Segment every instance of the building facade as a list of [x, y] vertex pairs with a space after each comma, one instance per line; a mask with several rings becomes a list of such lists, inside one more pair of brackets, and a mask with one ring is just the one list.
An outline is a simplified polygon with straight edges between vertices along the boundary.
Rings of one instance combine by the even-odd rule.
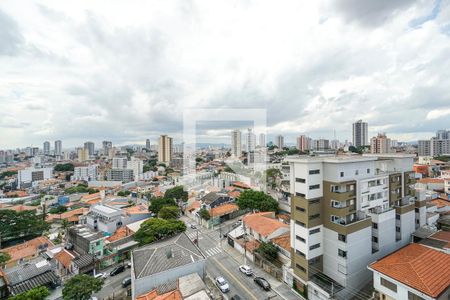
[[280, 150], [284, 148], [284, 136], [280, 135], [279, 134], [276, 138], [276, 145]]
[[54, 144], [55, 144], [55, 148], [54, 153], [55, 156], [59, 156], [62, 155], [62, 141], [60, 140], [56, 140]]
[[240, 130], [236, 129], [231, 132], [231, 155], [234, 157], [240, 157], [242, 152], [241, 134]]
[[379, 133], [376, 137], [372, 137], [371, 139], [370, 146], [370, 150], [372, 154], [383, 154], [392, 152], [390, 147], [391, 145], [391, 140], [387, 137], [385, 133]]
[[159, 139], [159, 140], [158, 161], [166, 163], [170, 163], [170, 162], [172, 158], [172, 147], [173, 139], [170, 137], [166, 135], [161, 135]]
[[[290, 179], [291, 197], [291, 222], [292, 268], [299, 290], [314, 286], [314, 291], [330, 297], [330, 291], [337, 293], [333, 297], [345, 299], [370, 281], [370, 274], [366, 267], [369, 263], [409, 243], [411, 233], [415, 231], [414, 190], [410, 187], [414, 186], [413, 156], [402, 155], [369, 156], [340, 156], [296, 158], [287, 159], [291, 166]], [[330, 279], [329, 290], [319, 288], [317, 283], [323, 276]], [[337, 294], [339, 285], [341, 291]]]

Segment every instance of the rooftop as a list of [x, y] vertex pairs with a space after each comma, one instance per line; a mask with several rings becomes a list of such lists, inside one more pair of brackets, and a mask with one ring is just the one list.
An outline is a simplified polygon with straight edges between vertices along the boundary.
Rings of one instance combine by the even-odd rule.
[[19, 244], [3, 249], [2, 248], [2, 252], [8, 253], [11, 257], [10, 261], [15, 261], [35, 255], [41, 251], [45, 251], [49, 247], [54, 246], [52, 242], [45, 236], [41, 236], [23, 243]]
[[431, 297], [436, 298], [450, 286], [450, 255], [428, 247], [413, 243], [408, 245], [393, 253], [370, 265], [370, 268]]
[[133, 265], [136, 279], [149, 276], [179, 267], [203, 260], [205, 260], [205, 258], [198, 248], [195, 246], [185, 233], [181, 233], [173, 237], [138, 248], [133, 251]]
[[228, 203], [212, 208], [210, 211], [210, 215], [216, 217], [225, 215], [239, 210], [239, 208], [236, 204], [232, 203]]
[[243, 222], [245, 226], [250, 228], [262, 236], [266, 237], [278, 230], [278, 229], [283, 228], [287, 231], [289, 231], [289, 225], [285, 224], [284, 223], [270, 217], [274, 214], [271, 212], [261, 212], [257, 213], [249, 214], [243, 217]]
[[87, 226], [85, 225], [74, 225], [76, 226], [72, 226], [69, 230], [69, 232], [73, 232], [89, 241], [94, 241], [103, 238], [104, 236], [102, 232], [98, 232], [93, 230]]

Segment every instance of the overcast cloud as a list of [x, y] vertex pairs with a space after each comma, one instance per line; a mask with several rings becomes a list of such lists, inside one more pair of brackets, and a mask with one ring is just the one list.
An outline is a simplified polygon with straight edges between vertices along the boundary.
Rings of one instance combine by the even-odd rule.
[[[266, 108], [268, 116], [268, 134], [284, 134], [290, 142], [299, 134], [305, 133], [315, 137], [333, 138], [335, 130], [339, 140], [351, 139], [351, 123], [359, 119], [369, 122], [370, 135], [382, 130], [393, 138], [406, 141], [429, 137], [439, 128], [450, 128], [450, 1], [371, 0], [313, 1], [77, 1], [40, 1], [36, 2], [12, 0], [0, 2], [0, 149], [36, 145], [41, 147], [43, 141], [63, 140], [63, 146], [76, 146], [87, 140], [112, 140], [115, 144], [142, 143], [149, 137], [154, 143], [158, 134], [167, 133], [181, 139], [183, 108]], [[209, 131], [223, 136], [226, 125], [220, 123]]]

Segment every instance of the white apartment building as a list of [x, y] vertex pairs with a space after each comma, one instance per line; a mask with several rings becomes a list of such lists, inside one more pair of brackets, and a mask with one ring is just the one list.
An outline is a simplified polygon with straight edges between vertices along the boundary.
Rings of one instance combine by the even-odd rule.
[[18, 171], [18, 188], [25, 188], [34, 186], [38, 182], [52, 178], [53, 172], [53, 168], [49, 167], [47, 168], [29, 168], [21, 170]]
[[276, 136], [276, 139], [275, 144], [278, 148], [278, 149], [282, 150], [284, 146], [284, 136], [280, 135]]
[[112, 160], [112, 168], [115, 169], [126, 169], [127, 167], [128, 161], [126, 157], [114, 157]]
[[[415, 207], [426, 204], [415, 202], [413, 186], [415, 181], [412, 169], [414, 155], [401, 155], [387, 154], [382, 156], [375, 155], [355, 156], [325, 156], [288, 158], [291, 168], [290, 175], [291, 203], [291, 222], [292, 268], [297, 287], [301, 290], [308, 289], [308, 299], [327, 299], [332, 296], [338, 299], [347, 299], [353, 297], [356, 292], [370, 281], [371, 274], [367, 269], [368, 264], [409, 243], [411, 233], [415, 232]], [[323, 284], [324, 279], [329, 282], [328, 286]]]
[[251, 128], [248, 128], [248, 130], [246, 136], [246, 152], [248, 152], [255, 151], [256, 145], [256, 136], [253, 132]]
[[131, 160], [127, 162], [127, 169], [131, 169], [133, 172], [134, 181], [138, 181], [140, 177], [143, 173], [143, 161], [134, 157], [131, 157]]
[[43, 151], [44, 155], [49, 155], [50, 153], [50, 142], [46, 141], [43, 144]]
[[94, 181], [98, 179], [98, 171], [99, 165], [95, 164], [96, 165], [92, 165], [80, 167], [75, 167], [74, 169], [74, 173], [72, 177], [72, 181], [73, 180]]
[[54, 154], [55, 156], [59, 156], [62, 155], [62, 141], [60, 140], [58, 140], [54, 142], [55, 150], [54, 149]]
[[266, 147], [266, 135], [264, 133], [260, 133], [259, 136], [259, 146], [262, 147]]
[[352, 129], [353, 137], [353, 146], [357, 147], [369, 145], [368, 140], [368, 123], [361, 120], [356, 121], [358, 122], [353, 123], [353, 131]]
[[231, 132], [231, 155], [234, 157], [240, 157], [242, 153], [241, 133], [239, 129], [237, 129]]

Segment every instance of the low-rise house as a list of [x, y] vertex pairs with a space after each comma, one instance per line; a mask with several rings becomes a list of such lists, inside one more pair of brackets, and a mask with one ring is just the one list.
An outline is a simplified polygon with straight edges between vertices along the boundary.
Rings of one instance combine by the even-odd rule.
[[274, 212], [261, 212], [259, 213], [254, 213], [244, 216], [242, 220], [244, 229], [248, 235], [255, 239], [263, 241], [268, 242], [274, 238], [278, 237], [290, 231], [289, 225], [283, 223], [275, 219], [275, 215]]
[[55, 255], [54, 258], [56, 269], [57, 275], [64, 279], [76, 273], [75, 268], [73, 261], [76, 257], [76, 255], [65, 249], [63, 249]]
[[2, 249], [1, 251], [10, 255], [10, 260], [5, 264], [4, 269], [7, 269], [18, 265], [24, 263], [37, 257], [42, 253], [46, 251], [50, 247], [54, 246], [53, 244], [47, 237], [41, 236], [17, 245]]
[[448, 299], [450, 295], [450, 255], [423, 245], [413, 243], [406, 246], [383, 258], [369, 265], [369, 270], [373, 271], [373, 282], [375, 290], [379, 293], [378, 299], [392, 299], [399, 300], [422, 299]]
[[444, 179], [442, 178], [424, 178], [417, 181], [416, 184], [417, 187], [420, 188], [436, 191], [444, 191]]
[[158, 287], [164, 285], [176, 285], [177, 278], [194, 273], [196, 273], [203, 279], [205, 275], [206, 258], [192, 241], [188, 237], [185, 233], [181, 233], [170, 238], [147, 245], [136, 249], [132, 251], [132, 267], [131, 271], [132, 285], [132, 299], [135, 299], [152, 291]]
[[46, 259], [39, 257], [5, 271], [5, 278], [8, 285], [8, 290], [10, 295], [14, 296], [25, 292], [39, 286], [46, 286], [50, 288], [54, 288], [60, 284], [60, 281], [58, 277], [55, 273], [50, 263]]
[[46, 219], [47, 222], [56, 222], [60, 221], [65, 220], [71, 224], [78, 224], [80, 220], [80, 217], [86, 215], [90, 209], [86, 208], [78, 208], [76, 209], [70, 210], [60, 214], [49, 214]]

